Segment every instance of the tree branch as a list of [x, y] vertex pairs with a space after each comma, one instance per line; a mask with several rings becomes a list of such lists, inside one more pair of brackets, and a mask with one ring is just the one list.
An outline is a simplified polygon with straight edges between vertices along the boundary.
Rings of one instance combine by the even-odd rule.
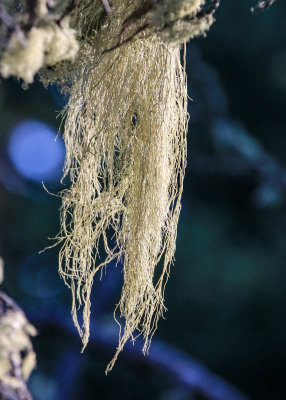
[[253, 12], [254, 13], [263, 11], [267, 9], [271, 6], [273, 5], [276, 0], [262, 0], [258, 2], [256, 6], [251, 8], [251, 12]]
[[[153, 339], [151, 347], [148, 356], [144, 356], [141, 350], [140, 338], [133, 345], [130, 343], [126, 344], [122, 357], [124, 356], [147, 364], [151, 367], [161, 370], [175, 386], [183, 388], [188, 392], [202, 396], [207, 400], [247, 400], [247, 398], [234, 387], [215, 374], [211, 372], [201, 364], [182, 351], [171, 346], [159, 340]], [[116, 347], [118, 339], [118, 332], [116, 328], [112, 329], [101, 321], [92, 320], [91, 323], [91, 334], [89, 344], [95, 346], [108, 348], [111, 352]], [[34, 308], [32, 313], [28, 313], [30, 319], [36, 326], [55, 325], [76, 338], [77, 334], [70, 320], [60, 315], [55, 315], [50, 313], [45, 310], [36, 310]]]

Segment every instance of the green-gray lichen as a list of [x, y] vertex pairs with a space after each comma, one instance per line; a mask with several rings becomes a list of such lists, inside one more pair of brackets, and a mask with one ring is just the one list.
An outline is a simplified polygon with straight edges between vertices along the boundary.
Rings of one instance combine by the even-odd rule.
[[163, 0], [154, 6], [154, 7], [150, 13], [151, 20], [151, 24], [159, 34], [163, 41], [176, 46], [197, 36], [203, 35], [210, 27], [214, 21], [212, 14], [199, 17], [196, 16], [200, 9], [204, 6], [205, 2], [204, 0]]

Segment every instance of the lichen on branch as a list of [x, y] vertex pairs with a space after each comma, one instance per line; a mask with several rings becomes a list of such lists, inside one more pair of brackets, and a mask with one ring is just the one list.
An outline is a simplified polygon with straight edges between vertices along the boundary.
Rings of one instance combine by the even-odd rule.
[[[138, 335], [143, 337], [143, 353], [147, 353], [159, 319], [164, 314], [164, 291], [174, 259], [186, 161], [186, 137], [188, 122], [186, 73], [181, 62], [180, 47], [186, 40], [205, 33], [213, 22], [213, 14], [220, 1], [214, 0], [207, 7], [204, 0], [114, 0], [110, 3], [102, 0], [81, 0], [69, 11], [70, 25], [65, 26], [62, 19], [38, 22], [34, 28], [29, 28], [24, 37], [30, 44], [30, 50], [22, 44], [16, 32], [11, 36], [0, 65], [4, 77], [13, 74], [29, 82], [41, 67], [40, 78], [45, 85], [55, 81], [69, 96], [69, 102], [63, 111], [66, 154], [64, 177], [69, 177], [70, 186], [62, 191], [61, 230], [55, 239], [61, 246], [59, 254], [59, 272], [72, 294], [72, 316], [85, 348], [89, 338], [92, 287], [95, 274], [102, 273], [114, 261], [122, 265], [124, 281], [120, 298], [114, 312], [115, 318], [120, 326], [119, 343], [113, 359], [107, 367], [107, 372], [111, 370], [119, 354], [128, 340], [134, 341]], [[24, 67], [25, 72], [15, 67], [17, 56]], [[32, 62], [32, 47], [37, 55], [37, 63]], [[75, 30], [78, 44], [73, 43]], [[69, 39], [64, 47], [64, 36]], [[53, 68], [41, 68], [50, 64]], [[100, 255], [99, 247], [105, 249]]]
[[6, 39], [2, 46], [0, 54], [0, 74], [5, 78], [12, 76], [23, 79], [25, 83], [32, 83], [39, 70], [45, 66], [52, 66], [64, 60], [70, 60], [74, 61], [78, 51], [78, 44], [76, 38], [76, 31], [70, 28], [68, 16], [62, 18], [56, 14], [49, 14], [46, 0], [40, 0], [35, 2], [34, 8], [30, 7], [28, 1], [20, 7], [18, 12], [14, 11], [14, 14], [8, 12], [4, 5], [1, 5], [0, 12], [0, 20], [2, 14], [2, 24], [0, 25], [2, 34]]
[[[30, 375], [36, 364], [36, 356], [31, 341], [31, 337], [36, 335], [36, 329], [28, 322], [24, 313], [18, 305], [8, 296], [4, 292], [0, 291], [0, 393], [5, 399], [18, 400], [33, 400], [27, 387], [26, 383]], [[2, 283], [3, 273], [3, 262], [0, 257], [0, 284]]]

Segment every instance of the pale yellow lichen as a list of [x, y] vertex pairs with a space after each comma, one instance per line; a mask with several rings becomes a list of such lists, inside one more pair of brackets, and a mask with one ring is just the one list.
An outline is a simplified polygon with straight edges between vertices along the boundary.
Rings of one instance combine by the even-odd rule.
[[[205, 4], [205, 0], [166, 0], [150, 2], [143, 0], [112, 0], [112, 15], [106, 15], [101, 0], [86, 0], [79, 2], [72, 14], [72, 25], [80, 39], [79, 48], [68, 22], [60, 26], [54, 22], [45, 22], [33, 29], [24, 37], [13, 35], [0, 63], [0, 72], [5, 77], [16, 75], [29, 84], [42, 66], [55, 66], [51, 71], [42, 72], [41, 77], [45, 84], [55, 80], [69, 96], [69, 101], [63, 113], [65, 118], [64, 138], [66, 146], [66, 157], [64, 177], [69, 176], [71, 186], [62, 192], [61, 230], [56, 239], [62, 245], [59, 255], [59, 271], [72, 293], [72, 316], [85, 348], [88, 343], [92, 287], [95, 274], [102, 271], [113, 259], [123, 264], [124, 282], [120, 299], [115, 311], [115, 318], [123, 318], [118, 347], [107, 371], [111, 370], [121, 350], [130, 338], [133, 342], [139, 334], [144, 338], [143, 353], [147, 352], [159, 318], [164, 312], [164, 291], [174, 256], [186, 158], [186, 136], [188, 119], [186, 74], [180, 60], [180, 45], [189, 39], [204, 33], [213, 22], [212, 15], [197, 14]], [[23, 364], [23, 375], [28, 376], [34, 362], [32, 354]], [[24, 344], [18, 331], [10, 337], [11, 342]], [[45, 0], [41, 0], [39, 14], [46, 15]], [[25, 333], [33, 334], [33, 328], [26, 324]], [[8, 365], [0, 357], [0, 371]], [[74, 59], [79, 49], [75, 64], [61, 61]], [[99, 246], [105, 249], [99, 258]], [[77, 318], [81, 312], [82, 322]]]
[[162, 0], [164, 1], [156, 2], [151, 14], [154, 25], [159, 27], [171, 21], [176, 21], [184, 18], [188, 16], [192, 16], [196, 14], [201, 7], [205, 4], [205, 0]]
[[[14, 398], [18, 398], [17, 393], [19, 389], [23, 395], [25, 393], [29, 394], [26, 387], [26, 382], [30, 375], [36, 364], [36, 354], [34, 353], [30, 337], [37, 334], [35, 327], [28, 322], [25, 315], [19, 307], [4, 293], [0, 291], [0, 380], [0, 397]], [[0, 257], [0, 283], [2, 283], [4, 263]], [[29, 397], [24, 397], [28, 399]]]
[[28, 354], [23, 358], [22, 363], [22, 368], [21, 366], [23, 378], [27, 381], [29, 378], [31, 373], [34, 369], [36, 365], [36, 355], [35, 353], [30, 351], [30, 352], [26, 353]]
[[207, 16], [201, 19], [191, 21], [187, 20], [179, 20], [173, 23], [169, 26], [166, 26], [160, 33], [162, 40], [174, 46], [178, 46], [183, 42], [187, 40], [192, 39], [197, 36], [204, 35], [208, 31], [210, 27], [213, 23], [214, 19], [212, 15]]
[[[148, 30], [129, 42], [108, 53], [103, 53], [117, 43], [124, 19], [139, 7], [140, 1], [130, 3], [119, 1], [113, 2], [113, 14], [88, 41], [82, 43], [78, 59], [73, 68], [62, 73], [70, 83], [69, 102], [65, 110], [65, 125], [64, 138], [66, 146], [65, 176], [69, 175], [71, 186], [62, 192], [61, 224], [63, 228], [57, 238], [62, 244], [59, 256], [60, 273], [72, 292], [73, 301], [72, 312], [74, 321], [85, 347], [89, 339], [90, 298], [94, 275], [114, 260], [123, 261], [124, 281], [121, 297], [117, 309], [124, 321], [117, 351], [107, 370], [111, 369], [119, 353], [128, 339], [133, 339], [140, 333], [144, 339], [143, 352], [147, 352], [159, 318], [164, 312], [164, 290], [170, 267], [173, 261], [186, 157], [187, 103], [186, 77], [180, 61], [179, 48], [170, 47], [162, 42], [154, 32]], [[99, 259], [99, 247], [102, 243], [105, 253]], [[78, 321], [78, 314], [81, 309], [83, 317], [83, 325]]]
[[163, 41], [174, 46], [177, 46], [197, 36], [203, 35], [210, 27], [213, 23], [214, 19], [212, 15], [207, 15], [203, 17], [196, 17], [196, 15], [205, 4], [205, 0], [164, 0], [157, 3], [149, 14], [151, 19], [151, 24]]
[[[22, 388], [26, 381], [29, 377], [36, 364], [36, 356], [31, 345], [30, 336], [34, 336], [36, 332], [35, 328], [30, 324], [28, 322], [24, 314], [20, 309], [16, 310], [11, 308], [0, 317], [0, 381], [2, 384], [2, 389], [4, 392], [8, 392]], [[14, 376], [14, 368], [20, 368], [22, 376]], [[3, 296], [0, 296], [0, 304], [2, 307]]]
[[46, 35], [44, 31], [36, 28], [30, 31], [27, 38], [22, 35], [12, 35], [10, 40], [8, 49], [3, 54], [0, 63], [0, 72], [3, 77], [6, 78], [10, 76], [15, 76], [22, 79], [27, 83], [32, 83], [35, 75], [44, 64], [44, 56]]
[[46, 23], [40, 27], [31, 29], [25, 37], [23, 34], [13, 34], [10, 40], [8, 48], [3, 54], [0, 63], [0, 72], [3, 77], [15, 76], [22, 79], [27, 83], [32, 83], [37, 72], [44, 66], [51, 66], [63, 60], [74, 60], [78, 50], [78, 45], [75, 36], [75, 31], [68, 27], [68, 21], [65, 21], [61, 27], [54, 22], [50, 22]]
[[44, 65], [51, 66], [55, 65], [55, 64], [64, 60], [69, 60], [74, 61], [75, 58], [78, 52], [79, 47], [77, 41], [75, 37], [75, 31], [69, 27], [68, 19], [67, 18], [62, 22], [61, 27], [54, 23], [47, 24], [45, 28], [46, 36], [45, 54], [44, 61]]

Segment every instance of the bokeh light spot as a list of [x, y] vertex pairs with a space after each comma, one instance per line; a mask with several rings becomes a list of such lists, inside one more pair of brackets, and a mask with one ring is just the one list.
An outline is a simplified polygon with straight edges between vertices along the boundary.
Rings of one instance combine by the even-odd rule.
[[55, 141], [57, 134], [53, 128], [46, 124], [36, 120], [25, 120], [14, 127], [11, 133], [8, 148], [8, 154], [14, 166], [18, 172], [26, 178], [35, 181], [53, 181], [58, 179], [62, 172], [65, 150], [62, 139], [59, 137]]

